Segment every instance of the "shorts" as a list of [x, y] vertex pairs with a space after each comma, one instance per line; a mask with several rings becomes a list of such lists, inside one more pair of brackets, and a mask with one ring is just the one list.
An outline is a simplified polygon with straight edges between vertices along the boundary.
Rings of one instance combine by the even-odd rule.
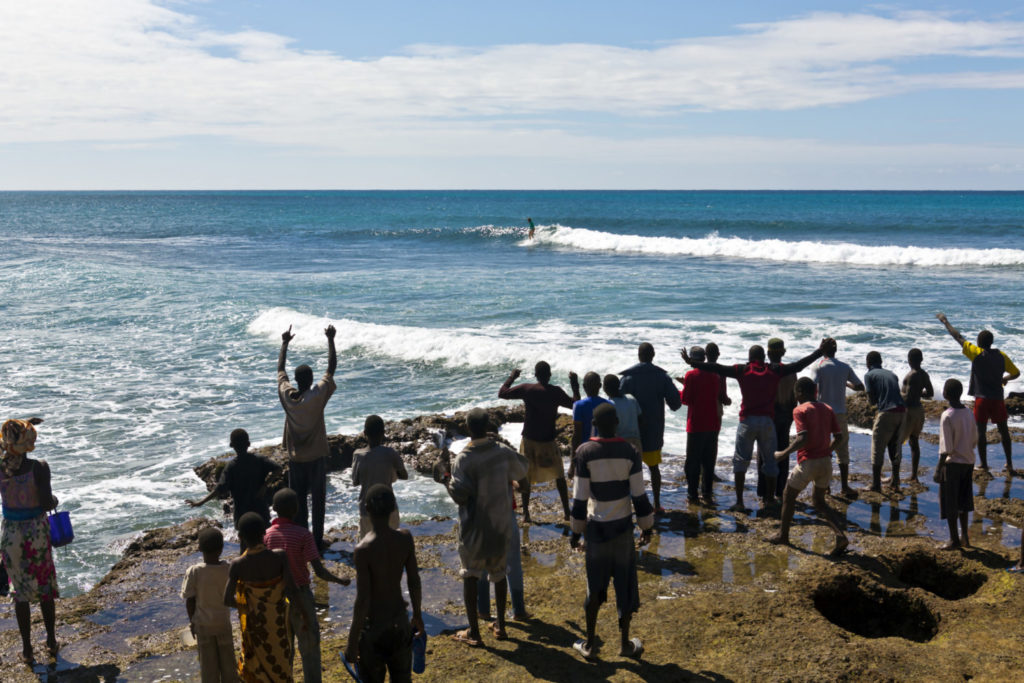
[[834, 450], [836, 454], [838, 463], [842, 465], [849, 465], [849, 434], [848, 417], [846, 413], [836, 413], [835, 416], [840, 430], [839, 434], [835, 439], [835, 445]]
[[639, 597], [636, 554], [632, 529], [608, 541], [598, 542], [588, 541], [585, 546], [585, 562], [587, 581], [587, 594], [585, 605], [589, 605], [595, 599], [600, 605], [607, 601], [607, 589], [610, 580], [615, 588], [618, 617], [639, 611]]
[[413, 631], [407, 615], [403, 612], [389, 619], [375, 619], [368, 622], [359, 639], [359, 663], [363, 680], [368, 682], [385, 681], [385, 675], [389, 673], [392, 681], [411, 681]]
[[660, 465], [662, 461], [662, 452], [661, 448], [656, 450], [646, 451], [641, 451], [641, 456], [643, 463], [651, 467]]
[[527, 478], [531, 484], [566, 478], [562, 458], [556, 441], [536, 441], [522, 437], [519, 451], [527, 460], [529, 465]]
[[974, 511], [973, 494], [973, 464], [960, 463], [947, 461], [945, 465], [945, 481], [940, 484], [940, 519], [955, 519], [959, 514]]
[[1008, 421], [1008, 414], [1006, 408], [1004, 399], [989, 399], [976, 397], [973, 410], [976, 423], [985, 424], [989, 421], [996, 424]]
[[822, 490], [829, 488], [832, 476], [831, 457], [821, 457], [819, 458], [810, 458], [797, 463], [790, 473], [787, 482], [787, 487], [799, 492], [805, 489], [808, 483], [813, 483], [815, 489]]
[[901, 445], [906, 442], [909, 437], [918, 437], [922, 433], [925, 419], [925, 414], [923, 406], [916, 406], [912, 407], [907, 407], [904, 419], [900, 440]]
[[459, 544], [459, 554], [461, 563], [460, 578], [473, 578], [480, 579], [486, 574], [491, 583], [498, 583], [506, 578], [507, 566], [507, 544], [502, 547], [501, 553], [492, 557], [479, 557], [469, 552], [465, 545]]

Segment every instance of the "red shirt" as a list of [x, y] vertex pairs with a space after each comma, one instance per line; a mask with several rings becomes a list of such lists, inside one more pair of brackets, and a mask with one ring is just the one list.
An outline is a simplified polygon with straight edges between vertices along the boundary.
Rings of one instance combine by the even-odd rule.
[[724, 378], [710, 371], [692, 369], [685, 374], [684, 381], [684, 387], [680, 394], [682, 403], [688, 406], [686, 432], [715, 432], [721, 429], [721, 419], [718, 409], [718, 402], [720, 391], [720, 385]]
[[832, 435], [841, 433], [834, 411], [824, 402], [813, 401], [800, 404], [792, 411], [797, 434], [805, 434], [805, 446], [797, 451], [797, 463], [812, 459], [828, 458], [831, 454], [830, 446], [832, 439]]
[[297, 586], [305, 586], [310, 584], [310, 577], [308, 567], [309, 562], [320, 558], [318, 550], [312, 533], [305, 528], [286, 519], [278, 517], [273, 520], [264, 537], [264, 544], [271, 550], [284, 550], [288, 559], [290, 569], [294, 581]]
[[774, 419], [774, 407], [780, 376], [765, 364], [752, 362], [745, 364], [738, 364], [733, 366], [734, 372], [741, 389], [742, 400], [739, 415], [741, 420], [748, 416], [765, 416]]

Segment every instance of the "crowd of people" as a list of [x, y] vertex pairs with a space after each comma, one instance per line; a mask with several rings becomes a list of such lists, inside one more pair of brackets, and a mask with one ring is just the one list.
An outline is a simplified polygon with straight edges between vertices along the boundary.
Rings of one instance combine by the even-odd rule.
[[[515, 497], [519, 493], [523, 523], [530, 523], [531, 486], [554, 480], [572, 548], [584, 552], [586, 573], [585, 636], [571, 646], [586, 660], [597, 656], [596, 622], [610, 583], [615, 591], [622, 656], [639, 657], [645, 646], [629, 632], [632, 616], [639, 608], [635, 527], [640, 527], [640, 545], [647, 544], [662, 509], [660, 485], [666, 411], [687, 407], [685, 474], [689, 504], [711, 506], [723, 407], [731, 403], [725, 378], [739, 383], [740, 403], [732, 465], [735, 500], [729, 510], [745, 514], [745, 478], [757, 450], [757, 492], [767, 510], [778, 508], [780, 530], [769, 541], [788, 545], [797, 498], [810, 483], [815, 511], [835, 535], [834, 557], [849, 551], [843, 522], [829, 507], [826, 497], [833, 479], [831, 453], [837, 453], [841, 497], [859, 495], [850, 485], [849, 429], [846, 417], [847, 391], [863, 391], [877, 411], [871, 433], [871, 491], [881, 492], [885, 454], [892, 468], [888, 487], [900, 488], [902, 445], [911, 444], [910, 480], [918, 482], [925, 399], [935, 394], [919, 349], [908, 352], [910, 371], [901, 381], [883, 366], [879, 351], [867, 353], [863, 381], [851, 366], [837, 359], [838, 342], [828, 337], [799, 361], [786, 364], [784, 340], [771, 338], [765, 347], [750, 346], [746, 362], [725, 365], [715, 344], [682, 349], [681, 357], [692, 369], [675, 380], [654, 363], [655, 348], [640, 343], [637, 363], [617, 374], [586, 373], [581, 387], [575, 372], [569, 375], [571, 395], [552, 383], [551, 367], [541, 360], [534, 367], [535, 382], [515, 384], [522, 372], [513, 370], [498, 391], [499, 398], [523, 401], [525, 415], [518, 453], [495, 438], [487, 411], [477, 408], [466, 414], [467, 445], [437, 477], [459, 509], [459, 554], [468, 627], [453, 636], [470, 647], [482, 645], [481, 619], [496, 640], [506, 639], [506, 606], [511, 595], [512, 619], [527, 620]], [[216, 486], [196, 507], [217, 496], [230, 495], [241, 555], [227, 563], [221, 559], [225, 540], [219, 528], [205, 528], [197, 540], [204, 561], [188, 568], [181, 591], [198, 650], [202, 681], [291, 680], [296, 651], [307, 683], [321, 680], [321, 649], [310, 572], [327, 581], [350, 584], [323, 566], [328, 444], [323, 410], [335, 390], [335, 328], [327, 327], [328, 369], [317, 383], [309, 365], [295, 367], [293, 386], [285, 366], [292, 328], [283, 333], [277, 369], [278, 395], [285, 414], [283, 445], [288, 454], [287, 487], [275, 492], [270, 516], [267, 485], [282, 467], [250, 451], [249, 434], [238, 428], [229, 437], [236, 455], [224, 468]], [[363, 424], [368, 446], [354, 453], [350, 479], [359, 487], [359, 539], [353, 555], [356, 583], [353, 619], [343, 657], [364, 681], [411, 680], [414, 648], [425, 646], [422, 593], [413, 538], [401, 525], [392, 483], [409, 476], [399, 454], [387, 446], [384, 420], [373, 414]], [[6, 421], [0, 430], [0, 493], [3, 499], [2, 558], [11, 585], [26, 663], [32, 664], [29, 603], [40, 603], [50, 655], [56, 657], [55, 602], [58, 593], [46, 512], [57, 507], [46, 462], [25, 457], [35, 446], [37, 418]], [[1021, 373], [985, 329], [972, 344], [940, 313], [938, 317], [971, 361], [968, 393], [974, 397], [973, 411], [962, 404], [963, 386], [955, 377], [944, 381], [942, 394], [949, 406], [940, 417], [939, 461], [935, 469], [941, 515], [950, 528], [949, 550], [969, 546], [968, 515], [972, 509], [975, 448], [986, 471], [986, 423], [997, 424], [1010, 477], [1014, 474], [1003, 387]], [[573, 424], [568, 472], [555, 434], [559, 408], [571, 409]], [[242, 648], [236, 660], [229, 609], [238, 611]], [[410, 605], [402, 598], [401, 581], [405, 575]], [[651, 500], [644, 483], [644, 466], [649, 473]], [[494, 586], [494, 615], [490, 614], [490, 585]]]

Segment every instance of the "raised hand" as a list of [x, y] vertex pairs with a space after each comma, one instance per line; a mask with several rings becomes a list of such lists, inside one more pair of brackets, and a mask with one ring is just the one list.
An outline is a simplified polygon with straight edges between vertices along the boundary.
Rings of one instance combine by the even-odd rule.
[[577, 373], [570, 371], [569, 376], [570, 385], [573, 387], [577, 387], [579, 385], [579, 381]]
[[295, 335], [291, 333], [292, 328], [291, 324], [286, 332], [282, 333], [282, 342], [286, 344], [290, 342], [295, 336]]
[[514, 368], [510, 373], [510, 379], [514, 381], [514, 380], [518, 379], [521, 375], [521, 369], [517, 368]]
[[329, 325], [324, 331], [326, 336], [329, 340], [333, 340], [336, 334], [336, 330], [333, 325]]
[[683, 361], [692, 366], [693, 362], [689, 355], [688, 356], [687, 350], [684, 348], [680, 351]]

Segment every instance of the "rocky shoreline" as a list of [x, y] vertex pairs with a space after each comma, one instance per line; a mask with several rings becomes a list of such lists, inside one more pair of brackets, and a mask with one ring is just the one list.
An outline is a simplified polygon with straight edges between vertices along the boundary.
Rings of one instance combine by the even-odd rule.
[[[553, 487], [540, 487], [534, 525], [522, 527], [527, 606], [534, 619], [510, 624], [508, 642], [486, 637], [484, 648], [469, 649], [440, 634], [463, 623], [454, 522], [443, 518], [411, 524], [422, 571], [429, 640], [426, 681], [631, 680], [687, 681], [760, 680], [1012, 680], [1024, 666], [1024, 626], [1018, 616], [1024, 595], [1024, 579], [1005, 573], [1014, 551], [1004, 544], [1024, 515], [1024, 502], [1009, 494], [1014, 479], [1006, 479], [1004, 498], [976, 497], [975, 548], [962, 554], [941, 552], [927, 530], [935, 486], [923, 483], [896, 495], [863, 494], [858, 501], [833, 500], [848, 519], [854, 552], [835, 562], [824, 557], [832, 545], [826, 528], [813, 520], [803, 500], [792, 532], [797, 548], [779, 548], [765, 542], [778, 523], [769, 512], [740, 515], [701, 506], [673, 506], [659, 522], [655, 540], [640, 553], [641, 608], [633, 627], [648, 648], [641, 662], [617, 657], [614, 604], [603, 608], [598, 629], [605, 642], [598, 663], [584, 663], [569, 648], [583, 628], [583, 556], [570, 551]], [[20, 645], [10, 603], [0, 606], [0, 653], [5, 681], [198, 681], [194, 650], [185, 643], [186, 617], [178, 592], [185, 568], [200, 559], [194, 551], [198, 530], [217, 521], [199, 518], [141, 534], [93, 590], [58, 603], [58, 638], [64, 647], [54, 668], [14, 666]], [[464, 437], [460, 417], [431, 415], [388, 423], [388, 434], [411, 468], [428, 476], [442, 455], [436, 436]], [[320, 604], [326, 681], [348, 680], [337, 656], [346, 639], [355, 589], [317, 583], [314, 591]], [[331, 529], [327, 566], [350, 577], [355, 529]], [[331, 470], [343, 469], [361, 444], [358, 436], [331, 436]], [[196, 471], [212, 487], [226, 455], [202, 464]], [[522, 420], [522, 409], [491, 409], [494, 426]], [[570, 422], [562, 417], [558, 436], [567, 454]], [[260, 450], [280, 462], [284, 454], [278, 446]], [[925, 446], [924, 463], [935, 463], [935, 447]], [[871, 426], [866, 410], [850, 422]], [[936, 418], [943, 405], [933, 401], [928, 416]], [[732, 498], [724, 483], [717, 492], [724, 502]], [[677, 490], [682, 483], [666, 479], [666, 491]], [[41, 639], [42, 624], [33, 624], [34, 635]], [[224, 556], [236, 554], [237, 546], [227, 545]], [[857, 445], [863, 458], [864, 436]]]

